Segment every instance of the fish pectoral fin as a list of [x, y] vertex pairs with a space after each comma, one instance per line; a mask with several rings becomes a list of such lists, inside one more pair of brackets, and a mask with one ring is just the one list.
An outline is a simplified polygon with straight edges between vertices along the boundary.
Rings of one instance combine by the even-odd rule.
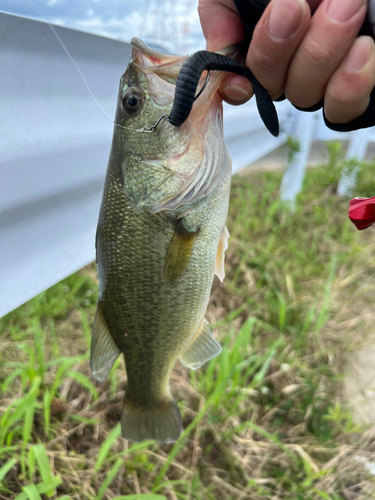
[[192, 369], [196, 369], [220, 353], [222, 348], [215, 338], [208, 326], [208, 322], [204, 319], [197, 333], [190, 344], [180, 357], [181, 363]]
[[175, 281], [177, 278], [181, 276], [186, 269], [192, 254], [195, 241], [198, 231], [192, 232], [187, 231], [183, 226], [181, 220], [177, 225], [169, 246], [165, 259], [164, 273], [167, 280], [171, 282]]
[[96, 313], [92, 329], [92, 337], [90, 353], [90, 366], [92, 375], [98, 382], [102, 383], [109, 373], [120, 353], [120, 351], [116, 345], [110, 333], [101, 308], [100, 302], [98, 301]]
[[226, 226], [225, 226], [221, 234], [216, 260], [215, 273], [218, 277], [222, 283], [225, 276], [225, 268], [224, 264], [225, 258], [225, 252], [228, 247], [228, 240], [230, 235], [228, 230]]

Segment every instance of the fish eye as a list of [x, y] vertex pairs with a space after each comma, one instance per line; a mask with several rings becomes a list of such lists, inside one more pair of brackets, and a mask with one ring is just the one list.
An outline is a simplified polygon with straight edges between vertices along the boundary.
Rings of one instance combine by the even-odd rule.
[[125, 112], [130, 115], [135, 115], [141, 108], [143, 104], [144, 100], [144, 96], [142, 92], [136, 89], [130, 89], [124, 96], [122, 100], [122, 105]]

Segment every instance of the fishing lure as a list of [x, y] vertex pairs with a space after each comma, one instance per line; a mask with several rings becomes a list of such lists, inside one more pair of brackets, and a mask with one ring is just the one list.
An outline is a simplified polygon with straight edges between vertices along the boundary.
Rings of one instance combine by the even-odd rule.
[[[179, 127], [185, 122], [189, 115], [195, 101], [203, 92], [208, 82], [210, 71], [224, 71], [234, 73], [246, 77], [252, 84], [260, 117], [271, 134], [276, 137], [279, 135], [279, 123], [276, 108], [271, 98], [265, 89], [258, 81], [247, 66], [229, 57], [213, 52], [202, 50], [191, 55], [183, 64], [177, 79], [173, 105], [169, 115], [162, 115], [153, 126], [143, 128], [141, 132], [154, 132], [161, 120], [166, 119], [174, 126]], [[269, 1], [270, 0], [235, 0], [235, 4], [245, 24], [245, 37], [239, 46], [239, 50], [245, 60], [254, 29]], [[197, 87], [203, 71], [207, 71], [206, 81], [197, 95]]]
[[254, 76], [248, 67], [228, 57], [215, 53], [203, 50], [197, 52], [187, 59], [183, 65], [179, 73], [176, 84], [173, 107], [168, 118], [171, 124], [175, 126], [181, 126], [188, 117], [192, 108], [194, 102], [204, 89], [196, 96], [196, 90], [202, 72], [215, 70], [232, 72], [246, 77], [252, 83], [258, 107], [259, 113], [265, 125], [272, 135], [279, 136], [279, 124], [276, 110], [272, 100], [267, 92]]

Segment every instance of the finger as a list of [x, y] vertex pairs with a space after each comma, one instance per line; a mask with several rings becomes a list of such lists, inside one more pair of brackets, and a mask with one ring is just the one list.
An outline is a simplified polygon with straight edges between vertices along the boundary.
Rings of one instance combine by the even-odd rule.
[[372, 38], [365, 36], [361, 36], [355, 41], [347, 56], [332, 77], [327, 87], [324, 99], [324, 110], [326, 118], [331, 122], [336, 123], [349, 123], [363, 114], [366, 110], [368, 106], [371, 92], [375, 86], [375, 46]]
[[306, 108], [314, 105], [322, 99], [326, 86], [330, 78], [352, 45], [365, 17], [367, 6], [366, 0], [324, 0], [320, 5], [312, 18], [308, 32], [302, 41], [291, 63], [285, 87], [285, 96], [296, 106]]
[[247, 63], [254, 75], [266, 89], [272, 98], [278, 98], [284, 91], [284, 87], [290, 62], [310, 24], [310, 10], [305, 0], [272, 0], [265, 11], [254, 31], [253, 38], [247, 56]]
[[[235, 45], [242, 41], [245, 35], [245, 31], [243, 22], [235, 7], [233, 0], [199, 0], [198, 11], [203, 32], [207, 42], [206, 46], [207, 50], [214, 51], [218, 51], [230, 46]], [[230, 73], [224, 77], [219, 90], [222, 99], [230, 104], [237, 105], [242, 104], [251, 98], [253, 94], [252, 86], [246, 78]]]
[[253, 95], [253, 89], [251, 83], [246, 78], [232, 73], [228, 73], [223, 79], [220, 86], [219, 92], [223, 100], [233, 105], [239, 105], [243, 104], [249, 100]]
[[237, 44], [242, 41], [245, 35], [244, 25], [235, 7], [233, 0], [199, 0], [198, 7], [198, 12], [204, 36], [207, 42], [206, 46], [207, 50], [214, 51], [218, 51], [230, 46]]

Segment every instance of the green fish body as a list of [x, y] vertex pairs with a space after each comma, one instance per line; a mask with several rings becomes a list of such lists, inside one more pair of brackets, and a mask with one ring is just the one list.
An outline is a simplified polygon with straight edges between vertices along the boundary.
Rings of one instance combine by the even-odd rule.
[[123, 437], [136, 442], [152, 439], [161, 442], [174, 442], [182, 430], [181, 416], [169, 388], [170, 374], [177, 358], [194, 370], [219, 353], [221, 349], [211, 332], [204, 317], [215, 272], [223, 279], [224, 254], [228, 235], [225, 225], [227, 215], [231, 174], [231, 161], [223, 140], [221, 102], [217, 92], [221, 76], [216, 76], [195, 104], [189, 120], [181, 127], [175, 128], [164, 118], [152, 134], [141, 130], [145, 127], [150, 127], [171, 108], [177, 74], [185, 58], [158, 53], [149, 49], [139, 39], [132, 39], [133, 56], [121, 80], [112, 146], [108, 165], [96, 239], [97, 260], [100, 292], [93, 329], [91, 351], [91, 369], [94, 377], [101, 383], [106, 377], [120, 353], [124, 354], [127, 376], [127, 384], [121, 421]]

